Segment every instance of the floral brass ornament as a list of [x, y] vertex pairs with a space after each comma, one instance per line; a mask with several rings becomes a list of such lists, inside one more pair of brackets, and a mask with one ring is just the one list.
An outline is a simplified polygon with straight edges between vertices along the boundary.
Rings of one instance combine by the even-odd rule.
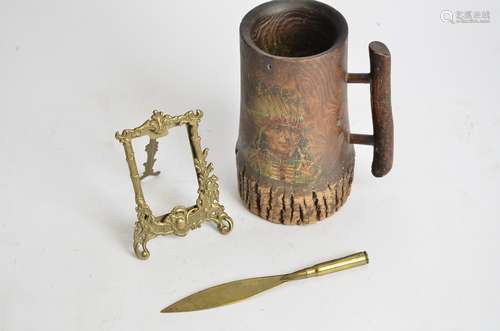
[[[115, 134], [116, 139], [123, 145], [135, 195], [137, 219], [134, 235], [134, 252], [139, 259], [147, 259], [150, 255], [147, 246], [148, 241], [160, 235], [171, 235], [184, 236], [191, 230], [198, 228], [205, 221], [213, 221], [221, 234], [227, 234], [232, 230], [233, 221], [219, 202], [219, 192], [218, 179], [213, 173], [214, 168], [212, 163], [207, 163], [207, 157], [208, 149], [202, 150], [198, 130], [198, 126], [203, 114], [199, 109], [177, 116], [172, 116], [158, 111], [154, 111], [151, 118], [135, 129], [127, 129]], [[190, 207], [180, 206], [173, 208], [171, 212], [161, 216], [154, 216], [145, 200], [140, 180], [150, 176], [158, 176], [160, 171], [154, 171], [155, 155], [158, 149], [157, 139], [167, 135], [170, 128], [186, 125], [198, 183], [198, 195], [195, 205]], [[145, 169], [143, 174], [139, 175], [131, 140], [149, 135], [150, 141], [146, 146], [147, 160], [144, 164]]]

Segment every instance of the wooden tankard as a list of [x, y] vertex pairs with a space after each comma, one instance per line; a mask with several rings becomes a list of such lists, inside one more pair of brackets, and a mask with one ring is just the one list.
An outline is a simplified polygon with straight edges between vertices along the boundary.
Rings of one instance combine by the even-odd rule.
[[[393, 155], [393, 127], [390, 96], [390, 53], [386, 46], [378, 41], [369, 44], [371, 72], [367, 74], [347, 73], [347, 45], [348, 27], [345, 19], [338, 11], [320, 2], [305, 0], [294, 1], [276, 0], [257, 6], [245, 16], [240, 27], [241, 67], [241, 106], [239, 135], [236, 148], [239, 190], [241, 198], [250, 211], [271, 222], [285, 224], [310, 224], [333, 214], [347, 200], [353, 178], [354, 156], [353, 144], [374, 145], [372, 172], [374, 176], [381, 177], [391, 171]], [[373, 135], [351, 134], [349, 126], [347, 100], [347, 83], [369, 83], [371, 87], [371, 99], [373, 126]]]

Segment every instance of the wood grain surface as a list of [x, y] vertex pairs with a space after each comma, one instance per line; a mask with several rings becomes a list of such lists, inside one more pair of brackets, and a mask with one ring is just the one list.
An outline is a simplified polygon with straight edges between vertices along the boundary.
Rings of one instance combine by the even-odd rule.
[[310, 224], [332, 215], [345, 201], [349, 194], [353, 176], [354, 150], [349, 141], [350, 130], [347, 109], [347, 26], [342, 16], [332, 8], [316, 2], [306, 1], [274, 1], [258, 7], [244, 18], [241, 27], [241, 104], [239, 137], [236, 149], [240, 195], [247, 208], [255, 214], [274, 223], [287, 224]]

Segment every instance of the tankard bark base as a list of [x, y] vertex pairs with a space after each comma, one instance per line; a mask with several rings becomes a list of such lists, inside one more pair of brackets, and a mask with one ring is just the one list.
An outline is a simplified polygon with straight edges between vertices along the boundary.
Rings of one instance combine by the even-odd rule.
[[247, 168], [245, 160], [239, 160], [238, 165], [238, 185], [240, 197], [248, 210], [260, 217], [274, 223], [289, 225], [300, 225], [314, 223], [334, 214], [345, 202], [350, 193], [353, 179], [354, 162], [347, 166], [342, 173], [327, 179], [325, 178], [323, 183], [318, 183], [314, 186], [308, 187], [291, 187], [270, 181], [255, 174], [252, 170]]

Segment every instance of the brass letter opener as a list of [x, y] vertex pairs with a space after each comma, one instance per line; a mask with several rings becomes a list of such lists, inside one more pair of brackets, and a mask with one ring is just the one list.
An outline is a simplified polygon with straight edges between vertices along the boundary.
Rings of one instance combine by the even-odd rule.
[[182, 299], [166, 308], [160, 312], [164, 313], [183, 312], [207, 309], [234, 303], [245, 299], [289, 281], [297, 280], [324, 275], [351, 268], [363, 265], [368, 263], [368, 256], [366, 252], [361, 252], [346, 257], [322, 263], [288, 274], [239, 280], [208, 288]]

